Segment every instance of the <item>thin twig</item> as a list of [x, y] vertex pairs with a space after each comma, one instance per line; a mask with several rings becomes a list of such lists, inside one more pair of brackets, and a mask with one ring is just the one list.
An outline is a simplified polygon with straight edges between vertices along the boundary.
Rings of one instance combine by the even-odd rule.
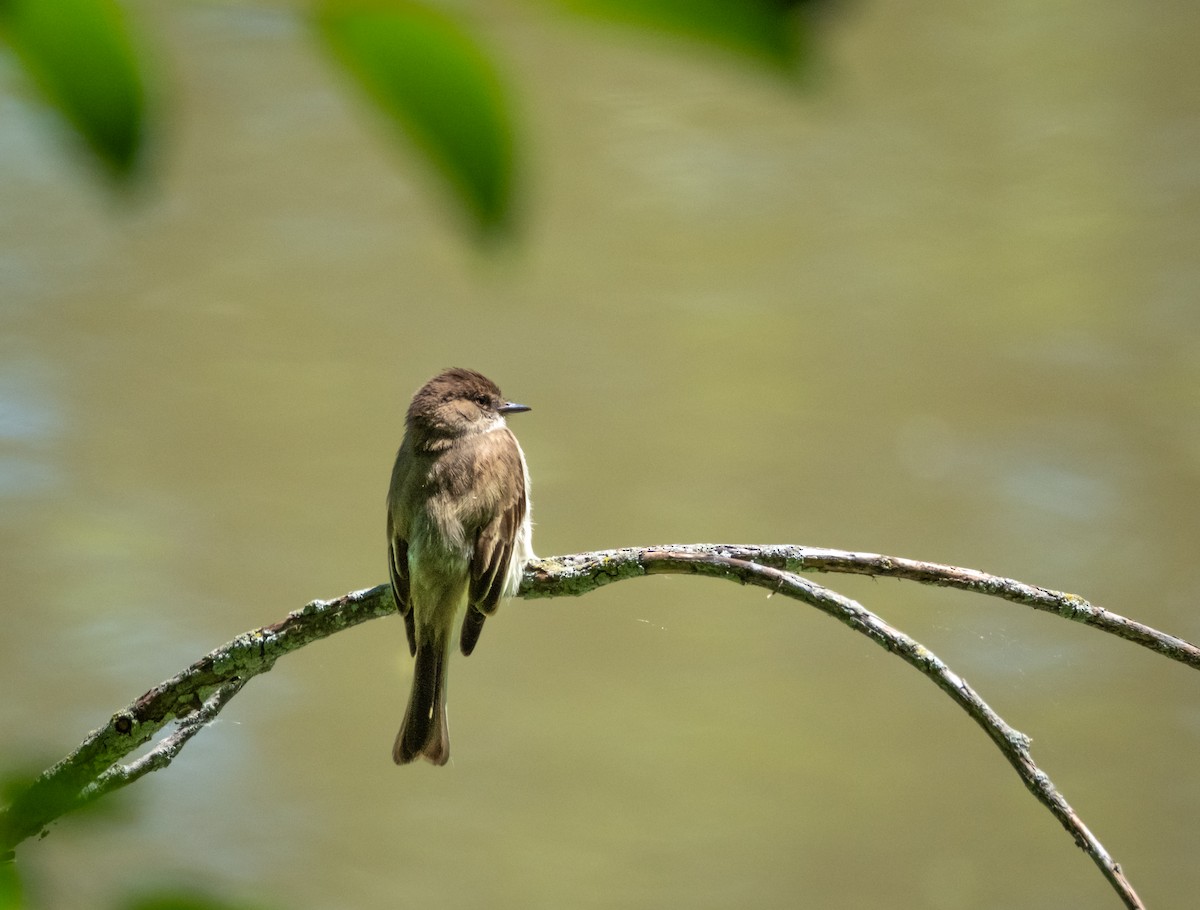
[[722, 577], [757, 586], [798, 599], [835, 618], [913, 666], [953, 699], [986, 733], [1017, 772], [1027, 789], [1055, 816], [1079, 846], [1090, 857], [1129, 909], [1144, 910], [1144, 906], [1119, 866], [1030, 755], [1030, 738], [1009, 725], [957, 674], [925, 646], [891, 626], [857, 602], [816, 583], [786, 571], [711, 553], [696, 553], [649, 549], [643, 551], [640, 562], [647, 574], [694, 574]]
[[689, 544], [641, 548], [625, 548], [548, 558], [530, 565], [521, 593], [526, 597], [579, 595], [616, 579], [643, 574], [644, 554], [650, 551], [689, 554], [713, 554], [779, 568], [791, 572], [817, 572], [892, 577], [997, 597], [1078, 622], [1135, 643], [1196, 669], [1200, 669], [1200, 646], [1094, 605], [1074, 594], [1052, 590], [972, 569], [877, 554], [790, 545], [760, 545]]
[[199, 709], [179, 720], [175, 732], [164, 738], [148, 753], [128, 765], [117, 763], [99, 775], [95, 781], [83, 789], [80, 795], [80, 804], [85, 804], [126, 786], [153, 771], [167, 767], [192, 737], [213, 721], [226, 704], [244, 687], [249, 678], [238, 677], [221, 686], [208, 697]]

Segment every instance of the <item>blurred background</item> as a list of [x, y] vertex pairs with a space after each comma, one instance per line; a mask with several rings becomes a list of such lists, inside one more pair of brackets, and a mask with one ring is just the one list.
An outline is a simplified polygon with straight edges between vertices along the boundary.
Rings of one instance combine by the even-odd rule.
[[[0, 734], [5, 763], [55, 761], [118, 708], [239, 632], [278, 620], [307, 601], [386, 581], [383, 497], [410, 394], [443, 366], [475, 367], [534, 410], [513, 420], [532, 473], [536, 549], [543, 555], [639, 544], [711, 541], [824, 545], [966, 565], [1065, 591], [1196, 641], [1200, 516], [1200, 6], [1174, 1], [1149, 10], [1109, 0], [1044, 7], [850, 1], [822, 16], [802, 86], [721, 54], [507, 0], [457, 6], [499, 61], [517, 107], [523, 162], [518, 242], [482, 256], [420, 158], [395, 145], [286, 4], [131, 4], [164, 82], [151, 183], [128, 199], [88, 172], [5, 64], [0, 120]], [[183, 883], [266, 907], [761, 907], [1079, 908], [1118, 905], [1107, 884], [977, 728], [925, 679], [859, 636], [801, 605], [709, 579], [655, 578], [618, 584], [576, 600], [512, 602], [489, 624], [476, 653], [451, 667], [451, 765], [396, 768], [389, 757], [412, 671], [401, 620], [378, 620], [301, 651], [252, 683], [173, 765], [116, 797], [116, 819], [67, 819], [18, 854], [32, 907], [110, 907], [141, 886]], [[1003, 602], [895, 582], [823, 577], [935, 650], [1034, 744], [1033, 753], [1153, 907], [1187, 907], [1200, 887], [1200, 685], [1195, 673], [1123, 641]]]

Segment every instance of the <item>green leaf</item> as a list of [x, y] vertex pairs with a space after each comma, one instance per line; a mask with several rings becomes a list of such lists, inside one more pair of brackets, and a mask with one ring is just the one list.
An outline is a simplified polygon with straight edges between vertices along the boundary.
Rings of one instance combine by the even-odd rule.
[[10, 855], [6, 857], [0, 857], [0, 910], [20, 910], [24, 905], [21, 883], [16, 868], [15, 862]]
[[114, 177], [122, 181], [133, 174], [143, 146], [146, 102], [143, 74], [121, 11], [113, 0], [0, 0], [0, 38], [8, 42], [48, 103], [80, 134], [89, 149]]
[[236, 901], [232, 901], [206, 894], [200, 891], [183, 889], [162, 890], [135, 896], [119, 906], [121, 910], [257, 910], [258, 906]]
[[568, 9], [592, 16], [622, 21], [694, 39], [751, 57], [772, 66], [789, 67], [797, 62], [800, 52], [799, 25], [791, 11], [800, 4], [797, 0], [558, 0]]
[[412, 2], [371, 2], [367, 0], [327, 0], [318, 9], [315, 22], [325, 45], [393, 123], [404, 130], [448, 181], [461, 203], [484, 234], [496, 234], [507, 228], [512, 212], [513, 194], [514, 144], [511, 118], [497, 71], [478, 44], [452, 18], [426, 5]]

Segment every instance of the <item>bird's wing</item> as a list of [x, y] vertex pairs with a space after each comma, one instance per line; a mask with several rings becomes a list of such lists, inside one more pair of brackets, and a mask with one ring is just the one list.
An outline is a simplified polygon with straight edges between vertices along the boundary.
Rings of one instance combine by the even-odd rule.
[[392, 591], [398, 609], [405, 621], [407, 637], [411, 655], [416, 656], [416, 647], [415, 622], [410, 600], [410, 585], [408, 561], [408, 544], [406, 540], [397, 536], [394, 529], [392, 516], [389, 508], [387, 521], [389, 546], [389, 569]]
[[501, 429], [486, 435], [486, 450], [481, 457], [498, 466], [505, 476], [501, 485], [504, 494], [489, 518], [476, 531], [471, 562], [471, 577], [468, 595], [469, 606], [463, 625], [460, 645], [463, 654], [470, 654], [478, 639], [485, 619], [495, 611], [503, 594], [514, 543], [527, 512], [527, 492], [525, 486], [525, 469], [518, 444], [509, 429]]

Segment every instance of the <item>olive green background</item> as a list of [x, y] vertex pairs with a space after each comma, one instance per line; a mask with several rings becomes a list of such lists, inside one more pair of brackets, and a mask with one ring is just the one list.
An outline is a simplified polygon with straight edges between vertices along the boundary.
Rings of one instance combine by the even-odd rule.
[[[0, 740], [8, 760], [56, 759], [119, 707], [220, 643], [306, 603], [386, 580], [382, 498], [411, 391], [445, 365], [476, 367], [534, 410], [511, 420], [530, 461], [538, 553], [687, 541], [786, 542], [874, 551], [965, 565], [1064, 590], [1197, 641], [1200, 462], [1200, 12], [1194, 4], [855, 3], [825, 19], [803, 91], [735, 60], [513, 2], [464, 4], [461, 12], [505, 67], [525, 138], [521, 242], [482, 257], [418, 157], [396, 149], [287, 5], [134, 4], [167, 83], [152, 186], [122, 202], [80, 166], [6, 66], [0, 103]], [[68, 820], [18, 856], [41, 906], [106, 907], [145, 882], [189, 883], [273, 907], [1087, 908], [1118, 905], [1106, 883], [975, 726], [923, 678], [864, 639], [796, 603], [711, 579], [657, 578], [618, 584], [581, 599], [509, 603], [451, 675], [451, 765], [396, 768], [388, 757], [411, 673], [401, 621], [378, 620], [291, 656], [245, 690], [172, 766], [128, 790], [114, 820]], [[1033, 742], [1035, 755], [1153, 907], [1188, 907], [1200, 885], [1200, 678], [1139, 648], [1016, 606], [888, 581], [826, 578], [930, 646]]]

